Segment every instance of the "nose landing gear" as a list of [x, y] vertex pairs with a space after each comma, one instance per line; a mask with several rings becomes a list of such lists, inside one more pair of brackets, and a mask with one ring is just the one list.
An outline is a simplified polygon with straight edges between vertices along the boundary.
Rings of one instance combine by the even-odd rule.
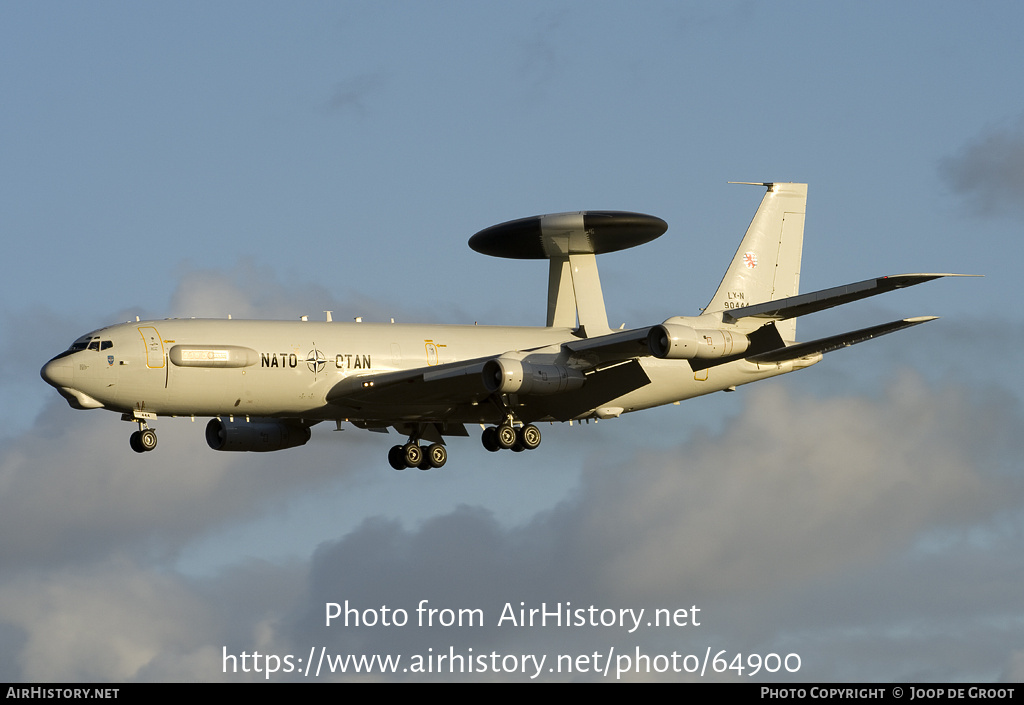
[[155, 430], [145, 427], [145, 422], [140, 420], [140, 430], [133, 432], [130, 437], [129, 441], [131, 447], [135, 452], [140, 453], [151, 451], [157, 447], [157, 436]]
[[130, 435], [129, 442], [131, 449], [138, 453], [142, 453], [154, 450], [157, 445], [157, 436], [155, 430], [149, 428], [146, 420], [150, 418], [155, 419], [156, 415], [150, 412], [143, 412], [137, 411], [133, 414], [122, 414], [122, 420], [137, 423], [139, 428]]

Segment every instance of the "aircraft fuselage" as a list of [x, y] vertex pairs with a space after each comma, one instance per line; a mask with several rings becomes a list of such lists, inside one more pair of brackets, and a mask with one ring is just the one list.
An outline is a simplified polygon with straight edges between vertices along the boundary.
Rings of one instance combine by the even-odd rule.
[[[395, 371], [438, 368], [445, 365], [517, 351], [533, 357], [544, 356], [554, 362], [585, 368], [588, 357], [562, 352], [560, 344], [577, 340], [567, 328], [199, 319], [172, 319], [119, 324], [98, 330], [80, 338], [70, 350], [46, 364], [41, 374], [77, 408], [102, 408], [126, 414], [145, 412], [162, 416], [242, 416], [364, 421], [395, 420], [394, 412], [368, 410], [369, 405], [327, 401], [328, 394], [341, 382]], [[756, 365], [742, 360], [695, 373], [687, 361], [644, 358], [639, 361], [652, 383], [571, 417], [608, 416], [670, 403], [790, 371], [793, 364]], [[501, 419], [498, 407], [484, 403], [490, 392], [483, 385], [463, 403], [421, 401], [397, 415], [404, 421], [434, 420], [461, 423], [493, 423]], [[547, 416], [533, 417], [529, 420], [566, 420]]]

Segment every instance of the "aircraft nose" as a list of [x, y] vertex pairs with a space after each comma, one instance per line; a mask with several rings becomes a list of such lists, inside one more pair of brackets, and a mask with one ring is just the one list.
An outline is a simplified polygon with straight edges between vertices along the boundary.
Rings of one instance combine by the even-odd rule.
[[73, 369], [71, 363], [65, 358], [50, 360], [41, 370], [41, 375], [42, 379], [52, 386], [57, 388], [64, 387], [71, 387], [73, 382]]

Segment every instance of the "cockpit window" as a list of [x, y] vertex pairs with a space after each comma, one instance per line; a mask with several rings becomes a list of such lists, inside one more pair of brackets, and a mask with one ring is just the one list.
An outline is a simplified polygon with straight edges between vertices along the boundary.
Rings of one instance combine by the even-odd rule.
[[96, 351], [107, 350], [113, 347], [113, 342], [110, 340], [102, 340], [98, 337], [84, 338], [74, 341], [66, 352], [71, 353], [86, 350], [91, 350]]

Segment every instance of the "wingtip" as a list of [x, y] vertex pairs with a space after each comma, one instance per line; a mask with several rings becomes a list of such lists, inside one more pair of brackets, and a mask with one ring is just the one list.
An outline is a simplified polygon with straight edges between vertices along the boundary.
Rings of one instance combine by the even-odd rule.
[[928, 277], [932, 278], [951, 277], [983, 277], [986, 275], [978, 274], [946, 273], [905, 273], [907, 274], [889, 275], [881, 278], [886, 279], [891, 279], [909, 277]]

